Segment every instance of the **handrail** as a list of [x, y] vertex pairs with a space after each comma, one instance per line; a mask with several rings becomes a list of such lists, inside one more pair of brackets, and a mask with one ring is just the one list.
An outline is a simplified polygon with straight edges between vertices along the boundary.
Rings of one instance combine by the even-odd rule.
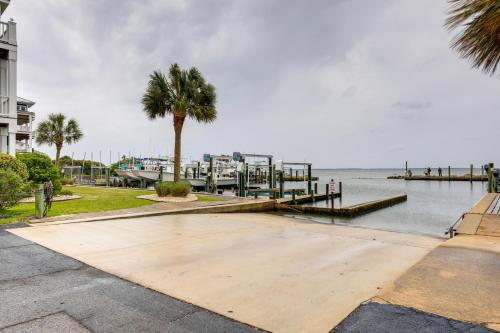
[[450, 239], [454, 237], [456, 233], [457, 229], [456, 231], [455, 227], [459, 222], [463, 220], [466, 214], [467, 213], [463, 213], [458, 219], [456, 222], [451, 225], [445, 233], [445, 235], [447, 235], [449, 234]]

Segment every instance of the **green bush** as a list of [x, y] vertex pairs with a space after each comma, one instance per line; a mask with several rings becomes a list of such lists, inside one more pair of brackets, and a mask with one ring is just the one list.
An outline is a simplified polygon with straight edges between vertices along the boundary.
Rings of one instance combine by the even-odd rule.
[[72, 179], [67, 178], [63, 178], [62, 180], [61, 178], [61, 183], [63, 186], [66, 185], [74, 185], [74, 180]]
[[180, 182], [173, 183], [171, 190], [171, 195], [175, 197], [185, 197], [190, 193], [191, 187], [189, 183], [185, 181], [178, 181]]
[[29, 180], [36, 184], [41, 184], [45, 182], [50, 180], [54, 183], [55, 180], [60, 178], [58, 168], [53, 164], [51, 159], [47, 156], [39, 153], [28, 153], [24, 154], [18, 154], [17, 158], [26, 165], [29, 175]]
[[174, 183], [170, 182], [157, 182], [155, 185], [155, 190], [158, 196], [160, 197], [164, 197], [170, 194], [171, 192], [172, 184]]
[[26, 184], [21, 178], [21, 177], [11, 170], [5, 170], [1, 169], [0, 172], [0, 208], [3, 209], [11, 207], [15, 205], [21, 198], [25, 196], [25, 188]]
[[73, 195], [73, 192], [69, 190], [65, 189], [64, 189], [60, 191], [59, 194], [60, 195], [69, 196]]
[[159, 197], [164, 197], [170, 195], [176, 197], [184, 197], [188, 195], [191, 191], [191, 187], [189, 183], [185, 181], [181, 181], [177, 182], [157, 182], [155, 185], [155, 191]]
[[56, 179], [52, 180], [52, 181], [54, 193], [56, 195], [60, 193], [62, 189], [62, 184], [60, 179]]
[[29, 177], [27, 167], [24, 163], [19, 160], [8, 154], [0, 153], [0, 170], [4, 171], [8, 171], [9, 170], [13, 172], [18, 175], [23, 183], [27, 181]]

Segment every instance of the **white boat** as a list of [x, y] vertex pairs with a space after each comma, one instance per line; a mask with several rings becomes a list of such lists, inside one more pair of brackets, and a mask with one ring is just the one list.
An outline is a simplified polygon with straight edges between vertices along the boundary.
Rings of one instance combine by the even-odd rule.
[[148, 181], [148, 182], [160, 180], [160, 171], [162, 172], [162, 181], [173, 181], [174, 177], [174, 164], [171, 158], [146, 158], [142, 159], [139, 159], [134, 168], [130, 171], [137, 179], [142, 180]]
[[140, 180], [140, 178], [139, 178], [133, 174], [131, 169], [128, 169], [124, 170], [116, 170], [116, 174], [120, 177], [131, 180]]
[[[132, 174], [138, 179], [143, 179], [149, 181], [156, 181], [160, 180], [160, 170], [131, 170]], [[165, 181], [173, 181], [174, 179], [174, 173], [166, 170], [163, 170], [162, 175], [162, 180]]]

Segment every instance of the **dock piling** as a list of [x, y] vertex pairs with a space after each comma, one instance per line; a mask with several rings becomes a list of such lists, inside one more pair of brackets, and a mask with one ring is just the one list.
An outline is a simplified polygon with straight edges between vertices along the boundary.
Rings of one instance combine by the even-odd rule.
[[495, 191], [494, 176], [493, 178], [494, 163], [492, 162], [489, 163], [488, 172], [488, 192], [490, 193], [494, 193]]
[[451, 166], [448, 166], [448, 180], [451, 181]]
[[335, 198], [334, 193], [333, 191], [331, 194], [331, 207], [333, 213], [334, 210], [334, 196]]
[[314, 193], [317, 194], [318, 194], [318, 183], [316, 183], [318, 182], [314, 183]]
[[342, 192], [343, 194], [342, 187], [342, 182], [339, 182], [339, 194], [341, 198], [342, 196]]
[[292, 189], [292, 199], [293, 205], [296, 205], [296, 194], [295, 189]]
[[474, 181], [473, 180], [473, 164], [471, 164], [470, 167], [470, 182]]

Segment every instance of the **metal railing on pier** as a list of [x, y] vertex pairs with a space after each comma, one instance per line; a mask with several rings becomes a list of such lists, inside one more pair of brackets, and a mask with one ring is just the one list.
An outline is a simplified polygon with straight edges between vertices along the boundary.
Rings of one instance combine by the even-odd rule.
[[449, 226], [449, 227], [445, 233], [445, 235], [449, 235], [449, 237], [450, 239], [454, 237], [456, 233], [457, 229], [456, 228], [457, 224], [463, 220], [465, 216], [466, 213], [463, 213], [458, 219], [456, 222]]

